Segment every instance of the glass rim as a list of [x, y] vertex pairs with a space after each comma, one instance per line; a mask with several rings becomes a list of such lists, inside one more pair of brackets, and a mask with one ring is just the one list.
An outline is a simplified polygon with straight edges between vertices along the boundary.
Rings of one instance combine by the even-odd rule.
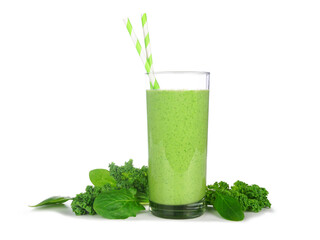
[[[210, 75], [210, 72], [204, 71], [157, 71], [152, 73], [155, 75], [166, 74], [190, 74], [205, 75]], [[148, 75], [151, 73], [146, 73], [144, 74]]]

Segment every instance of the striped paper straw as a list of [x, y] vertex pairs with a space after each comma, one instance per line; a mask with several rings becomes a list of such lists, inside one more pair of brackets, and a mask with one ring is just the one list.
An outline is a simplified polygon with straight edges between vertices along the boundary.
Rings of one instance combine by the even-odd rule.
[[147, 16], [145, 12], [141, 17], [143, 30], [144, 38], [145, 47], [147, 60], [150, 66], [151, 71], [154, 72], [153, 65], [152, 55], [151, 51], [150, 40], [148, 28]]
[[149, 63], [146, 59], [146, 57], [144, 53], [140, 43], [132, 27], [132, 25], [129, 19], [130, 18], [126, 18], [125, 20], [124, 18], [124, 22], [133, 42], [143, 64], [148, 74], [150, 81], [150, 88], [153, 89], [158, 89], [159, 87], [159, 86], [154, 75], [153, 70], [152, 72]]

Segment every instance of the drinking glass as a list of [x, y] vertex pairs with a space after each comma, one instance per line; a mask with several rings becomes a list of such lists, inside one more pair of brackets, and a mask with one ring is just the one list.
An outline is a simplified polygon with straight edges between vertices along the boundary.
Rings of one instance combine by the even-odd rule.
[[148, 176], [150, 209], [153, 214], [160, 217], [177, 219], [192, 218], [202, 215], [205, 209], [206, 175], [207, 147], [209, 92], [210, 72], [179, 71], [168, 71], [166, 72], [156, 72], [155, 75], [161, 89], [150, 89], [146, 90], [147, 106], [148, 134]]

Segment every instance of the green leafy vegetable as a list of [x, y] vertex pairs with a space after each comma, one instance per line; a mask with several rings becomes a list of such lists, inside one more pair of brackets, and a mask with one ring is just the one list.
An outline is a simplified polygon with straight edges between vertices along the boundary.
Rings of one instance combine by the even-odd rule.
[[62, 204], [69, 200], [73, 199], [68, 197], [52, 196], [54, 197], [51, 197], [47, 199], [46, 199], [39, 203], [35, 205], [29, 207], [37, 207], [41, 206], [50, 205]]
[[[117, 219], [122, 219], [134, 216], [139, 212], [145, 209], [143, 205], [149, 203], [148, 188], [148, 167], [134, 168], [132, 158], [122, 166], [119, 166], [114, 163], [109, 164], [109, 170], [105, 169], [95, 169], [89, 172], [89, 177], [94, 186], [87, 186], [85, 192], [77, 194], [74, 198], [64, 197], [51, 197], [31, 207], [37, 207], [47, 205], [62, 204], [69, 200], [73, 200], [71, 204], [71, 208], [76, 215], [82, 215], [87, 214], [91, 215], [98, 214], [106, 218]], [[222, 217], [229, 220], [239, 221], [244, 218], [243, 211], [249, 211], [258, 212], [264, 208], [270, 208], [271, 204], [268, 199], [268, 191], [264, 188], [255, 185], [249, 185], [240, 181], [235, 182], [231, 187], [225, 182], [221, 181], [207, 186], [206, 197], [206, 204], [213, 206]]]
[[[73, 201], [71, 205], [73, 212], [77, 215], [83, 215], [87, 214], [91, 215], [95, 215], [96, 211], [94, 210], [93, 205], [95, 198], [101, 193], [105, 193], [111, 190], [128, 189], [133, 188], [138, 190], [136, 195], [137, 199], [143, 204], [148, 204], [148, 183], [147, 172], [148, 168], [144, 165], [141, 169], [133, 167], [133, 160], [131, 159], [122, 166], [118, 166], [114, 163], [109, 164], [109, 174], [99, 169], [92, 170], [89, 174], [90, 179], [94, 185], [96, 182], [99, 185], [108, 181], [108, 183], [102, 186], [87, 186], [86, 191], [83, 193], [77, 194]], [[114, 178], [116, 183], [114, 186], [113, 180], [109, 180]]]
[[100, 193], [104, 193], [114, 189], [116, 188], [110, 185], [111, 184], [106, 184], [105, 186], [99, 187], [88, 186], [86, 187], [86, 191], [83, 193], [77, 194], [75, 198], [73, 200], [71, 204], [71, 207], [73, 211], [76, 215], [83, 215], [87, 214], [91, 215], [95, 215], [96, 213], [93, 207], [93, 204], [95, 199]]
[[238, 181], [234, 183], [234, 184], [231, 188], [232, 195], [240, 202], [244, 211], [248, 211], [257, 212], [261, 211], [264, 208], [270, 208], [271, 204], [267, 197], [268, 195], [268, 191], [264, 188], [258, 186], [257, 184], [249, 185], [241, 181]]
[[141, 205], [135, 195], [137, 193], [136, 189], [123, 189], [119, 190], [112, 190], [105, 193], [102, 193], [97, 196], [94, 202], [93, 207], [96, 212], [103, 217], [111, 219], [125, 219], [132, 216], [135, 217], [138, 212], [145, 209], [143, 205]]
[[114, 164], [116, 163], [111, 163], [109, 166], [110, 175], [115, 179], [119, 188], [123, 188], [128, 189], [133, 188], [137, 189], [138, 192], [141, 192], [145, 194], [148, 194], [148, 167], [144, 166], [143, 165], [140, 169], [133, 166], [133, 161], [131, 158], [130, 160], [123, 165], [124, 166], [118, 166]]
[[206, 201], [207, 205], [213, 205], [217, 194], [215, 193], [219, 192], [237, 199], [240, 204], [243, 211], [249, 211], [258, 212], [265, 208], [270, 208], [271, 204], [267, 198], [268, 192], [265, 188], [260, 187], [257, 185], [249, 185], [243, 182], [239, 181], [235, 182], [233, 186], [229, 187], [228, 183], [222, 182], [216, 182], [212, 185], [207, 185]]
[[96, 186], [101, 187], [107, 184], [114, 185], [115, 187], [116, 183], [115, 179], [111, 176], [109, 171], [105, 169], [94, 169], [89, 172], [89, 177], [92, 183]]
[[236, 221], [240, 221], [244, 219], [244, 214], [241, 208], [241, 206], [239, 202], [234, 197], [217, 192], [216, 197], [213, 204], [214, 207], [220, 215], [224, 218], [228, 220]]

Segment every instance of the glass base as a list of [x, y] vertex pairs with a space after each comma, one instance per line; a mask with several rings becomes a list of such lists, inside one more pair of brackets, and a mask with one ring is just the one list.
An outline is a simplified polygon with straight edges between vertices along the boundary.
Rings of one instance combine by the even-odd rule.
[[150, 207], [152, 214], [158, 217], [172, 219], [184, 219], [195, 218], [200, 216], [204, 213], [205, 209], [205, 203], [204, 198], [199, 201], [198, 202], [184, 205], [164, 205], [155, 203], [151, 201], [150, 202]]

